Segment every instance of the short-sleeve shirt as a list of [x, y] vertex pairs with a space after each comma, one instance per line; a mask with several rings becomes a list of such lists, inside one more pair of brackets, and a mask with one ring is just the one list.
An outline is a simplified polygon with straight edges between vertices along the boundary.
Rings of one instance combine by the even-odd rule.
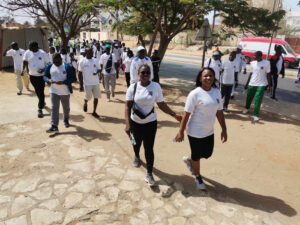
[[[50, 70], [51, 80], [56, 81], [63, 81], [67, 79], [67, 73], [66, 71], [65, 66], [63, 63], [62, 65], [58, 67], [53, 64]], [[59, 95], [69, 95], [70, 93], [68, 86], [64, 84], [61, 85], [57, 84], [51, 84], [50, 89], [50, 93], [51, 93]]]
[[[164, 101], [163, 97], [162, 90], [159, 84], [155, 82], [151, 82], [148, 86], [144, 87], [138, 81], [136, 91], [134, 98], [134, 101], [137, 107], [137, 109], [145, 115], [147, 115], [153, 108], [156, 102], [162, 102]], [[141, 124], [145, 124], [157, 120], [157, 115], [155, 110], [154, 108], [154, 112], [144, 119], [139, 118], [139, 117], [131, 112], [131, 119], [135, 122]], [[131, 84], [127, 91], [126, 96], [126, 100], [129, 101], [133, 101], [134, 87], [135, 84]]]
[[218, 79], [220, 75], [220, 71], [222, 67], [222, 62], [219, 60], [215, 60], [212, 58], [208, 58], [210, 59], [207, 59], [204, 65], [206, 67], [212, 68], [214, 70], [216, 78]]
[[92, 58], [91, 59], [83, 58], [79, 61], [78, 71], [81, 71], [83, 75], [83, 81], [84, 85], [88, 86], [93, 85], [97, 85], [101, 82], [99, 82], [99, 77], [97, 71], [100, 69], [99, 64], [96, 59]]
[[235, 72], [238, 72], [238, 66], [236, 61], [231, 61], [227, 59], [228, 60], [223, 61], [222, 65], [222, 69], [224, 70], [221, 77], [221, 83], [229, 85], [234, 84], [234, 76]]
[[223, 108], [222, 100], [220, 91], [216, 88], [211, 88], [210, 92], [204, 90], [200, 87], [197, 88], [190, 92], [187, 98], [185, 107], [185, 111], [191, 114], [188, 121], [186, 130], [188, 135], [197, 138], [203, 138], [214, 134], [214, 125], [216, 118], [216, 114], [218, 110], [222, 110]]
[[117, 62], [116, 58], [114, 54], [112, 54], [112, 67], [110, 73], [107, 73], [105, 69], [106, 67], [107, 62], [110, 57], [110, 53], [109, 55], [106, 53], [105, 53], [101, 55], [100, 60], [100, 65], [103, 65], [102, 75], [103, 73], [103, 75], [114, 74], [116, 73], [114, 64]]
[[130, 69], [132, 61], [134, 58], [135, 57], [128, 58], [130, 57], [126, 57], [124, 61], [123, 62], [125, 66], [125, 71], [126, 73], [130, 73]]
[[24, 55], [23, 60], [28, 62], [29, 74], [32, 76], [43, 76], [43, 74], [38, 72], [39, 70], [44, 69], [49, 61], [49, 59], [48, 55], [44, 51], [39, 49], [37, 52], [33, 52], [29, 50], [26, 51]]
[[13, 57], [14, 65], [14, 70], [17, 71], [17, 70], [21, 71], [23, 68], [23, 57], [25, 52], [26, 51], [20, 48], [18, 50], [10, 49], [11, 50], [7, 51], [6, 56], [11, 56]]
[[131, 64], [130, 73], [130, 84], [135, 83], [139, 81], [138, 72], [139, 68], [143, 65], [145, 64], [149, 66], [150, 68], [151, 75], [150, 79], [151, 81], [154, 77], [153, 72], [153, 66], [150, 58], [148, 57], [146, 57], [142, 59], [138, 58], [140, 57], [135, 57], [132, 62]]
[[249, 84], [251, 86], [267, 86], [268, 82], [267, 81], [267, 73], [270, 73], [270, 62], [264, 59], [259, 62], [257, 61], [252, 61], [250, 65], [250, 71], [252, 74]]
[[119, 61], [121, 58], [122, 51], [119, 47], [118, 49], [116, 48], [113, 49], [113, 54], [114, 54], [117, 61]]

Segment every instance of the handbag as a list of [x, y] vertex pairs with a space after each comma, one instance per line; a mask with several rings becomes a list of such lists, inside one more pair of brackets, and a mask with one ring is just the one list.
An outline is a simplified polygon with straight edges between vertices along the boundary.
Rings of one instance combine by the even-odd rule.
[[139, 110], [138, 109], [136, 104], [134, 100], [135, 95], [137, 87], [137, 83], [136, 82], [134, 86], [133, 101], [133, 107], [132, 105], [133, 114], [135, 114], [141, 119], [145, 119], [150, 115], [153, 113], [154, 113], [154, 106], [152, 109], [147, 115], [145, 115]]

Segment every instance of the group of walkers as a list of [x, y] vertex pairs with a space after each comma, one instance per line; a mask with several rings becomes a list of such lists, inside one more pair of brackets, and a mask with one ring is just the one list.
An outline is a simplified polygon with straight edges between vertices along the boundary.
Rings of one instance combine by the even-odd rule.
[[[136, 168], [141, 165], [140, 148], [143, 143], [145, 154], [147, 173], [145, 180], [151, 187], [156, 184], [152, 174], [154, 162], [154, 145], [157, 128], [157, 114], [155, 108], [155, 102], [159, 109], [171, 116], [180, 123], [178, 133], [174, 140], [181, 143], [184, 139], [184, 133], [186, 129], [191, 151], [190, 157], [184, 155], [183, 160], [189, 170], [195, 177], [195, 182], [198, 189], [206, 189], [200, 173], [200, 159], [212, 157], [214, 145], [214, 125], [216, 117], [221, 127], [221, 142], [227, 142], [227, 130], [223, 110], [228, 113], [228, 104], [234, 93], [234, 88], [238, 87], [238, 78], [243, 69], [246, 74], [245, 59], [241, 52], [242, 47], [238, 46], [237, 51], [231, 52], [228, 59], [221, 61], [220, 51], [214, 51], [212, 58], [208, 59], [196, 78], [195, 89], [190, 92], [186, 101], [183, 116], [176, 114], [164, 101], [161, 87], [159, 83], [158, 72], [160, 61], [156, 50], [151, 58], [147, 57], [145, 47], [138, 46], [136, 57], [123, 43], [120, 47], [107, 44], [103, 46], [96, 42], [93, 48], [80, 49], [80, 56], [76, 59], [73, 54], [67, 54], [66, 50], [62, 49], [58, 53], [54, 47], [50, 47], [49, 54], [39, 49], [37, 42], [31, 42], [27, 51], [20, 49], [17, 43], [12, 43], [10, 50], [6, 50], [3, 54], [14, 58], [16, 76], [17, 80], [18, 94], [22, 94], [22, 77], [26, 88], [29, 88], [28, 84], [27, 71], [38, 98], [38, 118], [44, 117], [42, 110], [45, 106], [45, 97], [44, 93], [45, 81], [50, 87], [50, 95], [52, 107], [51, 116], [51, 127], [47, 132], [58, 132], [60, 101], [63, 108], [63, 118], [65, 127], [69, 127], [70, 101], [70, 95], [73, 91], [72, 84], [77, 80], [75, 71], [78, 71], [78, 76], [80, 91], [85, 91], [83, 109], [86, 113], [88, 109], [88, 101], [93, 98], [93, 116], [98, 118], [97, 110], [98, 100], [101, 96], [100, 85], [102, 79], [108, 101], [115, 96], [115, 87], [120, 68], [124, 71], [127, 88], [125, 110], [125, 131], [133, 140], [134, 157], [133, 164]], [[255, 55], [255, 60], [251, 62], [249, 78], [245, 86], [247, 93], [246, 107], [243, 113], [248, 113], [252, 101], [255, 95], [254, 120], [259, 120], [259, 111], [265, 89], [269, 90], [273, 86], [273, 95], [275, 99], [278, 74], [284, 74], [284, 68], [281, 53], [281, 49], [277, 46], [276, 55], [271, 58], [270, 62], [262, 59], [262, 53], [258, 51]], [[221, 98], [225, 99], [223, 104]]]

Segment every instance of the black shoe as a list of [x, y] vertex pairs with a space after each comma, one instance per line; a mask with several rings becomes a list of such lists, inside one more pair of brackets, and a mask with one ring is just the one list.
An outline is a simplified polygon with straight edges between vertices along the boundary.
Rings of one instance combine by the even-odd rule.
[[50, 133], [55, 133], [59, 132], [58, 127], [53, 125], [45, 132]]
[[229, 97], [232, 99], [234, 99], [234, 96]]
[[38, 112], [38, 118], [43, 118], [44, 116], [42, 110], [43, 109], [39, 109]]
[[87, 112], [87, 104], [84, 104], [83, 109], [84, 112]]
[[270, 98], [276, 101], [277, 101], [279, 100], [275, 97], [273, 96]]
[[64, 124], [67, 129], [68, 127], [69, 129], [70, 125], [68, 120], [64, 120]]
[[133, 166], [136, 167], [140, 167], [141, 166], [141, 162], [139, 158], [135, 157], [133, 162]]
[[79, 91], [81, 92], [84, 92], [84, 89], [82, 88], [81, 87]]
[[22, 92], [20, 90], [18, 93], [17, 91], [17, 95], [22, 95]]
[[235, 86], [236, 89], [238, 87], [238, 83], [236, 83]]
[[93, 112], [92, 115], [93, 116], [96, 118], [99, 118], [99, 115], [95, 112]]

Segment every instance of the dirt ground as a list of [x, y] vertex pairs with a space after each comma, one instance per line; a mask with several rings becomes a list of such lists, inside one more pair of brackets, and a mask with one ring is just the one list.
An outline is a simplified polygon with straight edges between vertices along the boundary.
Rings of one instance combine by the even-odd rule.
[[[237, 106], [231, 100], [230, 113], [225, 115], [228, 132], [228, 142], [223, 144], [220, 140], [220, 125], [216, 122], [215, 130], [215, 143], [214, 154], [210, 159], [201, 161], [201, 172], [208, 187], [208, 197], [220, 202], [233, 204], [237, 207], [244, 207], [255, 212], [266, 212], [273, 218], [277, 219], [285, 224], [289, 223], [298, 224], [300, 220], [300, 192], [300, 121], [278, 116], [274, 114], [262, 112], [262, 120], [254, 124], [250, 115], [241, 115], [242, 108]], [[188, 172], [182, 160], [182, 156], [190, 154], [187, 137], [183, 143], [176, 143], [172, 141], [179, 129], [179, 124], [173, 118], [158, 110], [158, 130], [155, 143], [155, 176], [166, 180], [170, 179], [182, 184], [185, 196], [194, 195], [195, 191], [194, 179]], [[128, 138], [124, 132], [124, 109], [126, 88], [123, 75], [121, 75], [116, 88], [116, 98], [111, 102], [107, 102], [103, 92], [98, 108], [99, 120], [86, 120], [85, 117], [90, 117], [92, 104], [89, 105], [89, 114], [71, 116], [71, 122], [76, 121], [88, 125], [98, 124], [104, 132], [98, 141], [105, 147], [111, 147], [115, 153], [119, 151], [132, 158], [133, 154]], [[45, 124], [50, 123], [49, 112], [43, 120], [36, 119], [36, 105], [28, 105], [31, 100], [36, 98], [33, 92], [24, 91], [23, 96], [17, 96], [13, 73], [0, 72], [0, 125], [1, 133], [9, 133], [9, 130], [3, 130], [9, 124], [22, 124], [26, 126], [31, 120], [35, 124], [42, 120], [41, 127], [48, 128]], [[163, 85], [164, 98], [170, 107], [178, 113], [183, 113], [187, 92], [173, 88], [167, 85]], [[71, 115], [74, 110], [81, 111], [83, 100], [83, 93], [78, 92], [78, 84], [74, 84], [75, 88], [72, 98]], [[18, 140], [5, 138], [2, 134], [0, 144], [8, 144], [12, 147], [18, 148]], [[18, 165], [18, 161], [14, 161], [15, 165], [10, 165], [18, 169], [21, 174], [23, 166]], [[6, 162], [0, 157], [1, 170], [5, 168]], [[80, 130], [82, 134], [86, 133], [97, 132], [89, 130]], [[48, 106], [51, 105], [47, 94], [46, 101]], [[37, 140], [27, 139], [28, 144]], [[61, 125], [62, 132], [66, 131]]]

